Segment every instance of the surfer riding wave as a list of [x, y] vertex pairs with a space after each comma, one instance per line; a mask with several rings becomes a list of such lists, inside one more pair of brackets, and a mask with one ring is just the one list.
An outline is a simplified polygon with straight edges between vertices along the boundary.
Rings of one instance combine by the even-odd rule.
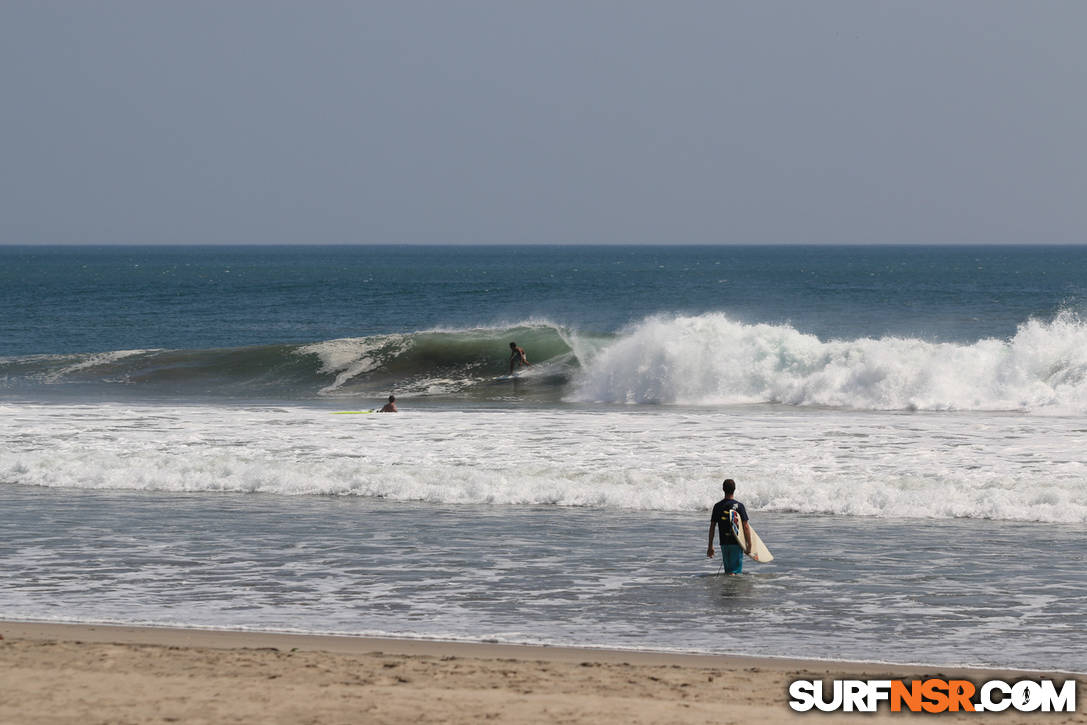
[[509, 345], [511, 351], [509, 363], [509, 373], [512, 374], [516, 366], [520, 367], [531, 366], [527, 359], [524, 349], [518, 346], [516, 342], [510, 342]]

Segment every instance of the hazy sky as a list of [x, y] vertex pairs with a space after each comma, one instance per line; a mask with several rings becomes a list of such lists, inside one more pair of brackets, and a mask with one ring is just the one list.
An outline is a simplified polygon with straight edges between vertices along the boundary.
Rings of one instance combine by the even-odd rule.
[[1087, 242], [1087, 2], [967, 0], [837, 1], [464, 0], [343, 2], [260, 0], [0, 1], [0, 243], [686, 242], [691, 243], [834, 242]]

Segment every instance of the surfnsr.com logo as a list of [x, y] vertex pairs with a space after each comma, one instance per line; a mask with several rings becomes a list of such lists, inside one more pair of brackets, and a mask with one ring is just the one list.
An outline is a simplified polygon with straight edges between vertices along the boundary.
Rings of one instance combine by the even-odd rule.
[[1023, 712], [1076, 712], [1076, 680], [1068, 679], [1058, 686], [1054, 680], [1019, 680], [1011, 683], [1000, 680], [989, 680], [979, 686], [968, 680], [947, 680], [931, 678], [924, 680], [833, 680], [828, 692], [822, 680], [795, 680], [789, 686], [790, 706], [794, 711], [805, 712], [815, 709], [822, 711], [874, 712], [885, 702], [891, 712], [998, 712], [1011, 709]]

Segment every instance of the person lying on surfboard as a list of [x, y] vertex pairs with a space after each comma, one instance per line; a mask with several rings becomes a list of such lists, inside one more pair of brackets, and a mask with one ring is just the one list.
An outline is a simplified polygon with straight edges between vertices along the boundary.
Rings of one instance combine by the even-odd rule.
[[511, 350], [509, 374], [514, 373], [515, 364], [521, 366], [531, 366], [527, 359], [525, 351], [514, 342], [510, 342], [509, 346]]
[[[753, 539], [748, 522], [748, 515], [744, 505], [733, 498], [736, 487], [734, 479], [725, 479], [722, 486], [725, 497], [714, 505], [711, 516], [707, 557], [713, 558], [714, 554], [713, 540], [715, 527], [720, 527], [719, 540], [726, 574], [733, 575], [742, 573], [743, 557], [744, 552], [750, 554]], [[730, 514], [734, 509], [741, 517], [746, 548], [741, 546], [732, 530]]]
[[395, 395], [390, 395], [386, 404], [381, 408], [379, 412], [384, 413], [394, 413], [399, 412], [395, 403]]

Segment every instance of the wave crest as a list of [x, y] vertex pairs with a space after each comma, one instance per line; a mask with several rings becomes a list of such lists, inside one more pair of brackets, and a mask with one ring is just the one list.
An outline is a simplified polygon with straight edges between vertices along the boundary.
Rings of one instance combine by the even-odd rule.
[[[331, 340], [301, 345], [287, 344], [213, 350], [141, 350], [0, 358], [0, 387], [20, 392], [93, 387], [97, 396], [104, 385], [129, 394], [291, 399], [322, 397], [360, 398], [389, 395], [482, 401], [522, 400], [702, 406], [764, 404], [875, 410], [988, 411], [1011, 410], [1045, 414], [1087, 413], [1087, 322], [1068, 310], [1049, 321], [1028, 320], [1007, 340], [985, 339], [970, 343], [937, 343], [894, 337], [825, 341], [787, 325], [745, 324], [718, 313], [645, 319], [616, 334], [598, 335], [536, 320], [505, 327], [421, 331]], [[522, 370], [515, 381], [502, 378], [508, 370], [508, 343], [513, 339], [525, 348], [534, 366]]]
[[971, 344], [926, 342], [918, 339], [891, 338], [824, 341], [786, 325], [742, 324], [717, 313], [690, 317], [654, 317], [633, 326], [593, 359], [578, 379], [569, 400], [587, 402], [707, 405], [764, 403], [876, 410], [1014, 410], [1072, 412], [1087, 411], [1087, 325], [1073, 312], [1063, 312], [1050, 322], [1031, 320], [1020, 325], [1012, 340], [985, 339]]

